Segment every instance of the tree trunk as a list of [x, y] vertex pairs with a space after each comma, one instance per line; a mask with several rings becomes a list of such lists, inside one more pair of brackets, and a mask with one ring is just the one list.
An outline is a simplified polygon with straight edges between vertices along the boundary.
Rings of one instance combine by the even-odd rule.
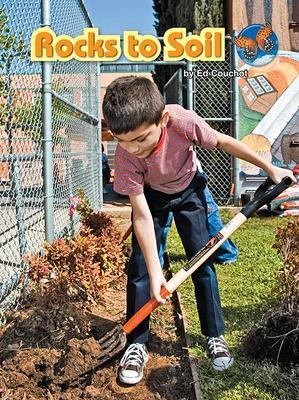
[[264, 0], [255, 0], [253, 4], [252, 25], [253, 24], [263, 24], [266, 22], [265, 19], [264, 4]]
[[233, 28], [238, 32], [239, 32], [247, 26], [248, 26], [248, 19], [246, 5], [246, 1], [244, 0], [239, 0], [237, 1], [233, 0]]
[[279, 44], [279, 50], [291, 50], [290, 38], [289, 27], [289, 20], [287, 0], [272, 0], [272, 29], [276, 34], [278, 38]]

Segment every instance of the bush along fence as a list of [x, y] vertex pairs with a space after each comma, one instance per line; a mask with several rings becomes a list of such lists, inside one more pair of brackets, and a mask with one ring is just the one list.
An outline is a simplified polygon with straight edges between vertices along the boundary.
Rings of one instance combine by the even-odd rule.
[[[29, 267], [30, 283], [27, 288], [27, 300], [20, 309], [9, 312], [9, 322], [1, 328], [0, 375], [0, 398], [22, 400], [26, 398], [39, 399], [69, 398], [76, 399], [115, 398], [113, 394], [106, 396], [106, 391], [111, 393], [107, 383], [112, 381], [115, 375], [115, 370], [111, 368], [108, 375], [106, 369], [102, 371], [100, 380], [87, 383], [86, 379], [77, 379], [79, 372], [94, 367], [103, 350], [98, 341], [100, 335], [110, 330], [113, 320], [123, 317], [123, 296], [125, 286], [124, 271], [127, 245], [123, 244], [121, 233], [115, 220], [100, 212], [93, 212], [89, 202], [82, 193], [73, 201], [77, 203], [70, 213], [75, 217], [80, 217], [81, 223], [79, 231], [74, 235], [56, 239], [46, 244], [44, 254], [32, 254], [27, 260]], [[63, 384], [65, 379], [73, 382]]]
[[123, 271], [128, 250], [127, 245], [120, 240], [120, 232], [114, 220], [102, 212], [94, 212], [83, 191], [79, 189], [79, 196], [73, 200], [74, 207], [71, 207], [71, 219], [79, 216], [82, 223], [78, 233], [60, 238], [44, 245], [45, 251], [43, 255], [35, 254], [28, 257], [29, 274], [32, 284], [33, 294], [36, 290], [39, 295], [51, 296], [64, 302], [66, 298], [84, 300], [96, 305], [109, 283], [116, 280]]
[[99, 114], [99, 69], [95, 63], [64, 62], [46, 63], [35, 63], [30, 61], [30, 41], [31, 33], [40, 26], [50, 26], [56, 31], [72, 36], [76, 36], [82, 33], [83, 28], [92, 26], [91, 22], [82, 2], [74, 0], [61, 1], [57, 0], [36, 2], [9, 0], [2, 0], [0, 8], [0, 191], [0, 313], [15, 303], [26, 285], [28, 274], [25, 256], [31, 253], [39, 252], [44, 241], [50, 242], [73, 229], [78, 229], [78, 219], [72, 221], [69, 210], [72, 197], [77, 195], [78, 188], [82, 187], [95, 210], [101, 207], [101, 171], [100, 164], [101, 156]]

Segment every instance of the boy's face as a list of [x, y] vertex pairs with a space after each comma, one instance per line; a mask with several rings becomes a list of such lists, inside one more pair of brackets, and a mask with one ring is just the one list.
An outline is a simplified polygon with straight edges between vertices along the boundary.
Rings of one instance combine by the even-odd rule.
[[169, 119], [169, 113], [165, 110], [158, 125], [155, 124], [149, 125], [147, 123], [143, 124], [138, 128], [134, 130], [127, 133], [114, 135], [121, 147], [131, 154], [138, 158], [143, 159], [149, 157], [158, 144], [161, 134], [161, 129], [166, 126]]

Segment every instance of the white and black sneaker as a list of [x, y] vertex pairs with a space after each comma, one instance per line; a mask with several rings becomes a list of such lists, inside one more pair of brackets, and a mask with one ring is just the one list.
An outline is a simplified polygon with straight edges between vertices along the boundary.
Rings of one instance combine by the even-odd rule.
[[141, 381], [143, 377], [143, 370], [148, 360], [148, 351], [145, 344], [133, 343], [127, 349], [122, 358], [120, 362], [119, 379], [122, 383], [129, 384], [135, 384]]
[[207, 337], [208, 353], [212, 361], [213, 368], [218, 371], [222, 371], [231, 367], [234, 361], [233, 357], [231, 356], [230, 351], [226, 342], [224, 339], [223, 335], [217, 337]]

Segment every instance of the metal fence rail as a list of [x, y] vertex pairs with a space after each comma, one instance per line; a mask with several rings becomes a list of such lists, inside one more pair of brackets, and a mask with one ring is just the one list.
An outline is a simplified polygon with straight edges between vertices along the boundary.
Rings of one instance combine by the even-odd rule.
[[178, 69], [168, 81], [164, 86], [163, 90], [163, 94], [164, 98], [166, 104], [178, 104], [182, 106], [183, 106], [183, 81], [182, 70], [183, 69], [179, 68]]
[[[58, 34], [64, 33], [73, 36], [81, 34], [84, 27], [90, 27], [91, 23], [81, 0], [68, 0], [63, 2], [59, 0], [32, 2], [28, 0], [0, 0], [0, 272], [0, 312], [16, 302], [26, 282], [26, 264], [23, 257], [27, 254], [40, 251], [43, 242], [51, 237], [46, 235], [45, 220], [51, 221], [53, 227], [52, 238], [59, 237], [70, 229], [69, 204], [69, 195], [76, 195], [78, 188], [83, 188], [93, 208], [97, 210], [101, 204], [100, 180], [101, 176], [100, 160], [99, 91], [99, 72], [95, 63], [57, 62], [43, 69], [40, 63], [30, 63], [30, 38], [33, 31], [41, 26], [42, 7], [48, 11], [48, 18], [54, 31]], [[50, 90], [46, 95], [51, 97], [45, 102], [45, 83]], [[45, 130], [49, 136], [45, 139]]]

